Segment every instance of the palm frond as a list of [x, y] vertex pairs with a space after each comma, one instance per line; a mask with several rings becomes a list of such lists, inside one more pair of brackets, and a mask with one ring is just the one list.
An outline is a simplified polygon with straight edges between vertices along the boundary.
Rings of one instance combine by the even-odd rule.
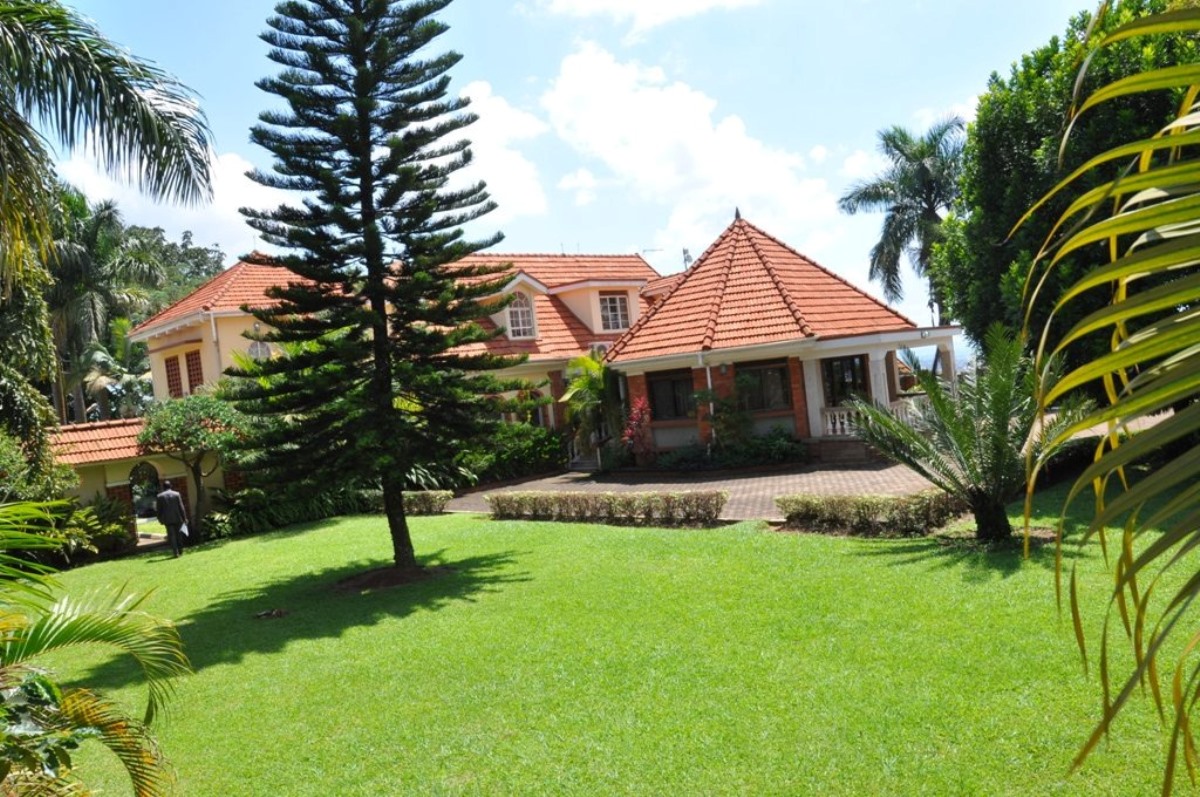
[[[1088, 315], [1058, 339], [1051, 337], [1049, 322], [1037, 349], [1042, 363], [1088, 336], [1109, 335], [1111, 352], [1060, 376], [1044, 377], [1040, 397], [1042, 410], [1087, 384], [1103, 383], [1110, 401], [1082, 418], [1046, 432], [1060, 442], [1093, 425], [1108, 428], [1093, 461], [1074, 484], [1067, 502], [1090, 488], [1096, 494], [1096, 510], [1082, 541], [1097, 540], [1112, 553], [1113, 583], [1100, 653], [1104, 700], [1100, 721], [1077, 757], [1077, 766], [1097, 744], [1138, 686], [1149, 681], [1151, 696], [1164, 709], [1169, 702], [1174, 718], [1163, 789], [1170, 792], [1179, 756], [1193, 776], [1197, 765], [1189, 717], [1200, 692], [1200, 660], [1193, 654], [1194, 636], [1174, 662], [1175, 676], [1171, 690], [1161, 688], [1158, 672], [1166, 641], [1196, 622], [1191, 606], [1200, 595], [1200, 579], [1186, 555], [1200, 545], [1200, 450], [1194, 443], [1200, 433], [1200, 160], [1194, 153], [1200, 138], [1200, 64], [1191, 63], [1147, 71], [1109, 84], [1077, 100], [1070, 124], [1097, 105], [1148, 91], [1181, 88], [1183, 97], [1176, 120], [1151, 138], [1130, 142], [1098, 155], [1060, 182], [1030, 213], [1061, 194], [1076, 194], [1056, 224], [1026, 287], [1026, 301], [1031, 311], [1049, 274], [1073, 251], [1102, 244], [1110, 254], [1110, 263], [1079, 278], [1053, 305], [1050, 323], [1086, 295], [1102, 290], [1111, 298], [1107, 306]], [[1140, 19], [1115, 31], [1098, 44], [1100, 48], [1146, 33], [1182, 33], [1200, 29], [1200, 10], [1188, 9]], [[1110, 668], [1116, 626], [1125, 630], [1137, 666], [1124, 675]], [[1078, 578], [1072, 571], [1070, 604], [1081, 652], [1087, 657]], [[1143, 432], [1129, 433], [1133, 421], [1174, 409], [1173, 413]], [[1083, 179], [1110, 173], [1112, 163], [1124, 166], [1087, 189], [1078, 188]], [[1152, 460], [1156, 466], [1140, 476], [1133, 469]], [[1107, 542], [1114, 526], [1118, 531], [1116, 545]], [[1186, 576], [1179, 587], [1178, 569]]]
[[172, 678], [190, 672], [175, 626], [137, 610], [146, 596], [124, 596], [105, 602], [94, 598], [82, 600], [63, 597], [45, 611], [34, 614], [17, 639], [8, 640], [0, 646], [0, 660], [9, 666], [23, 663], [52, 651], [81, 645], [110, 647], [133, 658], [146, 678], [149, 693], [145, 721], [148, 725], [163, 707], [173, 688]]

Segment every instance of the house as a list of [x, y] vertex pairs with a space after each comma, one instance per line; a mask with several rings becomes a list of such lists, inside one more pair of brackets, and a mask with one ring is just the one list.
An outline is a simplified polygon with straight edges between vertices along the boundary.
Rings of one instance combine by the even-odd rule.
[[[565, 390], [568, 360], [594, 350], [603, 351], [638, 321], [648, 304], [639, 291], [660, 277], [639, 255], [607, 255], [479, 254], [462, 261], [464, 265], [510, 266], [511, 278], [501, 293], [515, 295], [507, 306], [481, 321], [489, 329], [505, 328], [506, 333], [478, 347], [499, 355], [526, 355], [525, 362], [500, 374], [540, 385], [550, 398], [559, 399]], [[129, 340], [148, 344], [154, 397], [161, 401], [186, 396], [216, 381], [241, 356], [264, 358], [273, 355], [272, 345], [245, 337], [261, 326], [243, 307], [265, 306], [268, 288], [298, 276], [274, 267], [238, 262], [188, 295], [131, 330]], [[185, 496], [189, 486], [182, 464], [165, 456], [139, 457], [136, 441], [143, 421], [131, 419], [59, 427], [53, 440], [60, 460], [73, 466], [82, 480], [77, 494], [86, 501], [97, 493], [130, 501], [156, 488], [161, 479], [169, 478]], [[556, 429], [566, 424], [562, 406], [550, 401], [534, 420]], [[205, 482], [206, 487], [231, 487], [234, 476], [217, 469]]]
[[853, 395], [902, 409], [898, 350], [937, 346], [948, 378], [953, 378], [953, 336], [960, 330], [955, 327], [919, 328], [910, 320], [739, 216], [683, 274], [649, 285], [653, 305], [606, 353], [609, 365], [624, 375], [628, 400], [647, 399], [652, 411], [648, 442], [658, 451], [714, 441], [709, 406], [694, 399], [697, 392], [710, 390], [718, 396], [732, 397], [737, 380], [739, 404], [751, 414], [756, 433], [779, 427], [807, 442], [817, 459], [832, 461], [861, 457], [866, 451], [854, 436], [854, 415], [844, 404]]
[[[620, 375], [626, 400], [646, 399], [651, 406], [650, 443], [658, 451], [714, 442], [710, 407], [696, 401], [695, 393], [711, 389], [719, 396], [732, 396], [737, 382], [739, 403], [750, 413], [758, 433], [778, 427], [807, 442], [814, 456], [827, 462], [861, 457], [864, 449], [854, 436], [854, 414], [844, 404], [853, 395], [903, 409], [900, 380], [905, 370], [896, 355], [903, 348], [937, 347], [948, 376], [953, 378], [953, 327], [923, 328], [739, 216], [684, 273], [660, 277], [639, 255], [475, 254], [463, 265], [508, 266], [510, 278], [501, 293], [513, 299], [480, 323], [503, 334], [470, 348], [500, 355], [526, 355], [526, 361], [499, 374], [530, 381], [552, 400], [533, 421], [560, 429], [566, 423], [560, 399], [566, 389], [568, 361], [597, 350]], [[241, 355], [256, 358], [273, 356], [271, 345], [246, 338], [260, 325], [243, 307], [263, 306], [267, 290], [288, 276], [278, 268], [239, 262], [130, 332], [130, 340], [148, 343], [155, 399], [163, 400], [187, 395], [216, 380]], [[141, 424], [137, 419], [62, 427], [55, 438], [61, 457], [79, 470], [83, 497], [99, 492], [130, 499], [168, 476], [186, 491], [181, 465], [164, 457], [138, 458], [135, 440]], [[219, 469], [205, 485], [230, 486]]]

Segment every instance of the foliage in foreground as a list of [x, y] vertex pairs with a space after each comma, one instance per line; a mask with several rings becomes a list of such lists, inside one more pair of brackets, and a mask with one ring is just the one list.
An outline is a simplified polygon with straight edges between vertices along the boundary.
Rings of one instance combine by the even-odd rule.
[[[1050, 357], [1095, 333], [1110, 337], [1109, 352], [1043, 384], [1043, 408], [1087, 384], [1102, 383], [1110, 401], [1058, 435], [1063, 440], [1089, 426], [1106, 424], [1110, 432], [1097, 449], [1095, 462], [1081, 474], [1066, 502], [1091, 488], [1096, 496], [1095, 511], [1082, 541], [1099, 539], [1110, 557], [1113, 579], [1100, 647], [1100, 674], [1104, 686], [1102, 718], [1075, 760], [1077, 765], [1098, 746], [1135, 690], [1147, 686], [1161, 712], [1170, 716], [1170, 740], [1163, 781], [1164, 793], [1172, 790], [1180, 756], [1194, 777], [1198, 762], [1191, 716], [1200, 694], [1200, 660], [1196, 656], [1194, 601], [1200, 596], [1195, 557], [1186, 556], [1200, 541], [1200, 332], [1200, 128], [1195, 115], [1200, 109], [1200, 64], [1194, 61], [1143, 72], [1101, 87], [1080, 100], [1071, 118], [1073, 126], [1096, 108], [1150, 91], [1184, 90], [1176, 120], [1151, 137], [1130, 139], [1093, 157], [1056, 186], [1029, 214], [1061, 198], [1071, 201], [1053, 227], [1037, 270], [1030, 273], [1029, 314], [1051, 304], [1041, 355]], [[1200, 29], [1200, 9], [1190, 8], [1128, 23], [1104, 38], [1097, 47], [1106, 50], [1150, 34], [1194, 36]], [[1052, 277], [1081, 250], [1106, 251], [1109, 261], [1076, 279], [1060, 296], [1044, 293]], [[1071, 569], [1071, 609], [1079, 647], [1087, 661], [1085, 614], [1078, 570]], [[1096, 296], [1108, 301], [1080, 320], [1061, 338], [1049, 334], [1056, 317], [1069, 315]], [[1136, 668], [1122, 684], [1111, 667], [1120, 658], [1112, 637], [1125, 632]], [[1169, 409], [1175, 412], [1150, 428], [1123, 439], [1128, 424]], [[1157, 466], [1143, 478], [1132, 480], [1132, 466], [1157, 458]], [[1169, 688], [1164, 689], [1164, 657], [1173, 657]], [[1109, 526], [1119, 529], [1116, 540], [1109, 539]]]
[[717, 523], [729, 493], [719, 491], [602, 493], [515, 491], [491, 493], [486, 497], [493, 517], [499, 519], [520, 519], [672, 526], [707, 526]]
[[838, 533], [877, 537], [922, 536], [939, 528], [966, 509], [962, 501], [940, 490], [932, 490], [906, 496], [849, 495], [840, 496], [818, 495], [790, 495], [776, 498], [776, 504], [784, 516], [788, 527], [799, 530]]
[[1038, 463], [1052, 452], [1051, 441], [1059, 442], [1059, 431], [1077, 421], [1081, 413], [1076, 405], [1061, 406], [1053, 417], [1040, 417], [1037, 400], [1038, 376], [1031, 359], [1023, 355], [1022, 342], [997, 323], [987, 333], [984, 356], [978, 368], [950, 386], [927, 371], [918, 372], [918, 382], [926, 394], [905, 420], [888, 408], [855, 399], [851, 403], [859, 417], [860, 438], [889, 457], [914, 469], [942, 490], [966, 503], [975, 519], [977, 540], [988, 542], [1008, 539], [1013, 533], [1005, 505], [1023, 493], [1026, 485], [1026, 455]]
[[[171, 679], [190, 671], [175, 626], [145, 614], [139, 609], [146, 596], [128, 596], [111, 599], [50, 597], [55, 586], [48, 568], [17, 558], [14, 553], [52, 551], [62, 543], [54, 534], [57, 507], [31, 503], [0, 504], [0, 766], [0, 792], [7, 794], [71, 795], [87, 793], [73, 770], [73, 754], [87, 741], [97, 741], [119, 758], [138, 797], [166, 795], [174, 778], [148, 728], [171, 693]], [[123, 706], [87, 688], [61, 686], [53, 673], [37, 666], [38, 659], [65, 649], [98, 646], [126, 655], [136, 663], [149, 691], [145, 717], [131, 718]]]
[[268, 292], [278, 303], [253, 313], [271, 332], [264, 337], [287, 353], [240, 368], [232, 394], [243, 412], [268, 420], [257, 437], [253, 468], [270, 473], [275, 482], [308, 481], [326, 486], [381, 484], [396, 568], [418, 568], [402, 499], [406, 474], [487, 437], [499, 421], [497, 396], [516, 385], [502, 383], [490, 373], [518, 361], [488, 354], [481, 345], [501, 333], [478, 324], [478, 319], [499, 310], [504, 267], [464, 267], [459, 261], [501, 239], [468, 240], [462, 227], [494, 209], [483, 183], [459, 182], [473, 157], [467, 141], [457, 137], [476, 118], [466, 111], [470, 100], [449, 92], [449, 72], [462, 56], [429, 51], [447, 26], [435, 16], [450, 0], [355, 2], [332, 0], [321, 4], [281, 3], [263, 36], [281, 72], [257, 83], [287, 108], [262, 112], [250, 136], [274, 156], [274, 171], [251, 174], [258, 183], [292, 192], [294, 203], [271, 209], [243, 209], [249, 224], [287, 255], [251, 258], [264, 265], [280, 266], [280, 286]]

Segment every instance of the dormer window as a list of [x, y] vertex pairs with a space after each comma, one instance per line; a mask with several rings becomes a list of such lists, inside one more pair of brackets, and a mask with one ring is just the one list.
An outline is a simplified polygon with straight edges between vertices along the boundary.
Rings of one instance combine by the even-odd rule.
[[601, 322], [603, 331], [615, 331], [628, 329], [629, 322], [628, 298], [626, 293], [618, 293], [602, 292], [600, 296]]
[[515, 294], [513, 301], [508, 307], [508, 333], [510, 338], [535, 338], [533, 304], [529, 295], [518, 290]]

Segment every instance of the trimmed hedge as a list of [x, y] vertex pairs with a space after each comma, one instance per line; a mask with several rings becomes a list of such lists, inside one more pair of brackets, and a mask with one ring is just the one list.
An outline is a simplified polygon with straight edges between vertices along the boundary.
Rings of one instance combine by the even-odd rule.
[[[249, 488], [228, 496], [229, 508], [224, 512], [211, 512], [204, 518], [205, 540], [252, 535], [295, 524], [341, 515], [383, 512], [382, 490], [331, 490], [305, 496], [292, 495], [285, 498], [269, 496], [262, 490]], [[417, 491], [404, 493], [405, 514], [412, 516], [440, 514], [454, 494], [449, 491]]]
[[967, 509], [962, 501], [940, 490], [930, 490], [908, 496], [851, 496], [793, 495], [776, 498], [776, 504], [785, 516], [787, 527], [812, 531], [846, 533], [863, 536], [920, 536], [940, 527]]
[[672, 493], [651, 492], [601, 493], [579, 492], [499, 492], [486, 496], [494, 519], [521, 519], [673, 526], [702, 526], [715, 524], [728, 498], [728, 492], [704, 491]]

